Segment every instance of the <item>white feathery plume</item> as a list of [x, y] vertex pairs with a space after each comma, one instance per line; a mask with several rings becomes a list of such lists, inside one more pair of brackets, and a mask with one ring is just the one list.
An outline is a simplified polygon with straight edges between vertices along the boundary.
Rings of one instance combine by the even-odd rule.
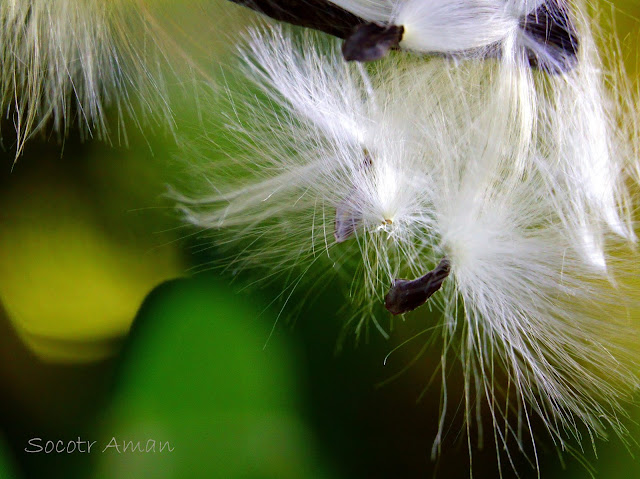
[[403, 26], [405, 30], [401, 44], [408, 49], [424, 52], [437, 52], [441, 53], [460, 52], [484, 47], [501, 41], [508, 35], [517, 30], [522, 18], [540, 6], [545, 0], [429, 0], [329, 0], [335, 4], [369, 21]]
[[[307, 264], [326, 254], [338, 271], [348, 269], [348, 257], [359, 256], [362, 266], [353, 273], [354, 300], [364, 312], [363, 318], [383, 317], [379, 303], [395, 314], [410, 311], [429, 299], [441, 309], [443, 383], [452, 353], [457, 355], [464, 371], [466, 419], [470, 429], [477, 401], [484, 401], [492, 419], [498, 452], [513, 441], [524, 452], [520, 428], [528, 429], [532, 439], [531, 416], [539, 416], [561, 448], [570, 448], [567, 437], [580, 438], [584, 427], [592, 437], [604, 437], [608, 431], [624, 436], [624, 406], [639, 384], [626, 343], [635, 334], [626, 322], [627, 294], [622, 284], [628, 265], [613, 253], [634, 240], [626, 182], [638, 162], [628, 144], [635, 131], [636, 117], [620, 120], [618, 108], [606, 89], [601, 64], [591, 50], [589, 30], [581, 31], [584, 47], [574, 70], [564, 76], [547, 76], [518, 63], [469, 60], [459, 64], [440, 58], [428, 59], [395, 55], [368, 68], [343, 61], [335, 42], [322, 49], [319, 36], [306, 36], [298, 43], [277, 28], [270, 33], [254, 31], [244, 58], [246, 72], [262, 92], [231, 97], [233, 112], [225, 126], [238, 152], [228, 153], [230, 163], [211, 163], [207, 179], [216, 192], [196, 199], [180, 198], [188, 221], [207, 230], [224, 230], [249, 241], [242, 253], [244, 262], [279, 269]], [[445, 382], [439, 434], [434, 442], [434, 453], [439, 450], [448, 409]], [[500, 383], [497, 370], [505, 371], [508, 384]], [[518, 423], [510, 422], [515, 409]]]
[[151, 113], [171, 125], [171, 119], [161, 72], [161, 57], [154, 25], [142, 0], [8, 0], [0, 3], [0, 103], [4, 116], [13, 122], [17, 138], [16, 157], [20, 155], [28, 138], [49, 124], [62, 138], [75, 122], [88, 136], [109, 139], [109, 129], [104, 115], [106, 107], [115, 107], [120, 120], [125, 113], [137, 119], [132, 102], [139, 102], [144, 115]]
[[[572, 68], [579, 45], [573, 24], [573, 16], [567, 0], [328, 0], [334, 4], [370, 23], [362, 26], [348, 39], [344, 51], [346, 59], [361, 60], [374, 59], [385, 53], [388, 48], [397, 46], [403, 49], [421, 53], [440, 54], [469, 57], [506, 56], [526, 57], [531, 64], [551, 72], [563, 72]], [[372, 39], [375, 46], [383, 48], [373, 53], [371, 46]], [[506, 47], [511, 43], [517, 47], [512, 49]]]

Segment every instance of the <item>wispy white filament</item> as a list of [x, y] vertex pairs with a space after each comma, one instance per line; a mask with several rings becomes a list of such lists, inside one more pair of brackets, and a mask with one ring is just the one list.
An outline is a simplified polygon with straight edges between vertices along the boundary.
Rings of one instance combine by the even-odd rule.
[[538, 6], [543, 0], [429, 0], [329, 0], [333, 3], [369, 21], [402, 25], [405, 29], [402, 45], [410, 50], [447, 53], [482, 48], [501, 41], [507, 36], [518, 30], [520, 20]]
[[[229, 139], [237, 146], [228, 163], [212, 163], [208, 178], [216, 193], [193, 200], [182, 198], [188, 221], [210, 230], [226, 229], [249, 241], [243, 253], [247, 262], [279, 268], [312, 262], [326, 253], [339, 268], [343, 253], [357, 248], [362, 266], [353, 277], [354, 302], [380, 322], [386, 313], [379, 306], [395, 278], [417, 278], [446, 256], [451, 263], [451, 276], [431, 301], [442, 309], [443, 377], [454, 350], [464, 371], [467, 424], [471, 425], [476, 401], [484, 401], [493, 419], [495, 441], [500, 448], [513, 440], [523, 448], [519, 427], [508, 420], [514, 409], [522, 427], [530, 429], [530, 416], [538, 416], [561, 447], [569, 435], [578, 438], [583, 427], [596, 436], [605, 436], [607, 429], [623, 435], [623, 406], [639, 383], [624, 342], [631, 334], [625, 321], [628, 298], [621, 284], [628, 267], [612, 253], [634, 240], [626, 183], [638, 163], [629, 136], [635, 132], [635, 116], [619, 108], [605, 86], [606, 79], [587, 30], [581, 32], [586, 41], [576, 69], [567, 75], [550, 77], [516, 62], [467, 61], [458, 65], [446, 60], [395, 56], [368, 68], [343, 62], [335, 43], [322, 49], [320, 37], [306, 37], [299, 42], [277, 29], [270, 33], [254, 32], [243, 61], [260, 94], [232, 97], [234, 115], [228, 117]], [[336, 211], [354, 222], [353, 238], [334, 238]], [[444, 401], [440, 433], [433, 448], [438, 450], [448, 410]], [[506, 371], [508, 385], [499, 382], [496, 370]]]
[[101, 138], [109, 138], [109, 129], [104, 115], [106, 107], [113, 107], [121, 115], [128, 113], [135, 117], [132, 103], [139, 102], [143, 112], [161, 116], [170, 124], [170, 117], [164, 98], [165, 94], [158, 62], [160, 55], [145, 7], [140, 0], [9, 0], [0, 2], [0, 105], [3, 115], [13, 123], [17, 137], [17, 156], [21, 153], [25, 141], [34, 133], [50, 124], [62, 137], [74, 123], [89, 135]]
[[574, 21], [579, 20], [574, 14], [568, 0], [329, 0], [334, 4], [372, 23], [402, 27], [400, 48], [420, 53], [443, 54], [451, 56], [480, 58], [498, 56], [510, 61], [525, 58], [534, 65], [547, 71], [564, 72], [572, 68], [576, 51], [580, 48], [579, 38], [575, 36]]

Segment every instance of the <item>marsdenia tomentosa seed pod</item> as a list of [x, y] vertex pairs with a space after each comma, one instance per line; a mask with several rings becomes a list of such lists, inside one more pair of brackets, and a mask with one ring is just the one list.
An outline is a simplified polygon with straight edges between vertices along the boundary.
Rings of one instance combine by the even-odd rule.
[[106, 107], [114, 107], [120, 116], [126, 112], [136, 118], [132, 102], [138, 101], [143, 115], [149, 114], [166, 121], [167, 126], [171, 127], [171, 117], [167, 106], [161, 71], [160, 53], [155, 33], [142, 0], [10, 0], [0, 2], [0, 108], [13, 124], [17, 135], [16, 157], [21, 154], [25, 141], [34, 133], [50, 125], [62, 137], [75, 122], [88, 136], [109, 139], [109, 130], [104, 114]]

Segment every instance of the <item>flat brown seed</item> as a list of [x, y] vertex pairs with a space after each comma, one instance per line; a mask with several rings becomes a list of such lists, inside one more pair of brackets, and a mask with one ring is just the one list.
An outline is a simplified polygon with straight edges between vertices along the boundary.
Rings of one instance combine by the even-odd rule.
[[449, 261], [445, 256], [434, 269], [418, 279], [412, 280], [396, 279], [385, 298], [385, 306], [388, 311], [395, 315], [407, 313], [417, 308], [422, 305], [436, 292], [440, 289], [445, 279], [449, 276], [451, 266]]
[[528, 59], [531, 66], [553, 74], [560, 74], [568, 72], [575, 67], [578, 61], [579, 39], [576, 29], [572, 22], [570, 15], [570, 9], [565, 0], [546, 0], [538, 8], [521, 21], [521, 27], [527, 36], [531, 38], [536, 46], [527, 50]]
[[343, 242], [350, 238], [361, 224], [361, 215], [354, 211], [351, 207], [353, 203], [352, 198], [355, 194], [355, 192], [348, 196], [345, 200], [336, 207], [335, 227], [334, 236], [337, 243]]
[[343, 44], [342, 49], [343, 56], [346, 61], [357, 61], [362, 62], [378, 60], [384, 57], [391, 49], [398, 48], [404, 32], [404, 27], [393, 25], [379, 25], [375, 23], [366, 23], [358, 26], [353, 33], [347, 38]]
[[[362, 223], [362, 214], [358, 211], [354, 211], [354, 205], [357, 204], [357, 198], [359, 194], [358, 188], [354, 187], [348, 195], [346, 199], [339, 203], [336, 208], [334, 237], [337, 243], [343, 242], [349, 239], [356, 231]], [[360, 168], [360, 173], [366, 173], [371, 167], [373, 162], [369, 153], [366, 149], [363, 151], [364, 159]]]

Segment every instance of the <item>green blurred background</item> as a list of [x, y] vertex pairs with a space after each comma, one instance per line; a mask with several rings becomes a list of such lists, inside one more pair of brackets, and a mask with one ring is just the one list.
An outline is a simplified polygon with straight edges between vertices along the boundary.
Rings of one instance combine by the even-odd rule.
[[[363, 478], [468, 477], [470, 466], [460, 417], [453, 419], [439, 460], [430, 460], [431, 444], [437, 429], [440, 396], [437, 382], [423, 392], [440, 359], [438, 347], [430, 348], [410, 369], [391, 380], [423, 347], [415, 340], [385, 361], [388, 352], [424, 328], [423, 324], [399, 323], [387, 340], [373, 330], [358, 346], [349, 338], [337, 354], [336, 345], [349, 311], [344, 308], [346, 284], [335, 282], [294, 294], [295, 325], [282, 313], [281, 284], [246, 287], [257, 278], [213, 267], [223, 254], [216, 245], [182, 225], [165, 188], [188, 175], [173, 134], [160, 128], [142, 133], [129, 123], [127, 145], [84, 142], [73, 131], [64, 144], [43, 135], [32, 140], [14, 166], [10, 124], [4, 124], [0, 183], [0, 478]], [[199, 67], [179, 69], [170, 74], [178, 138], [201, 137], [208, 112], [198, 96], [203, 76], [219, 81], [220, 63], [225, 62], [242, 26], [258, 17], [224, 1], [148, 2], [177, 48], [191, 56]], [[626, 479], [640, 477], [640, 465], [620, 441], [598, 442], [598, 461], [586, 443], [585, 455], [598, 477]], [[635, 0], [617, 1], [616, 25], [631, 78], [636, 80], [639, 3]], [[559, 455], [548, 437], [540, 436], [538, 452], [542, 477], [583, 478], [591, 473], [569, 454]], [[92, 453], [26, 453], [30, 439], [96, 442]], [[497, 478], [496, 452], [488, 442], [473, 455], [474, 477]], [[156, 442], [156, 452], [119, 452], [114, 448], [103, 449], [114, 440], [140, 442], [144, 449]], [[514, 456], [522, 477], [538, 477], [536, 472], [523, 458]], [[454, 376], [449, 382], [450, 395], [463, 393]], [[514, 476], [506, 460], [503, 477]], [[158, 450], [168, 441], [172, 452]], [[631, 437], [640, 438], [636, 427]]]

